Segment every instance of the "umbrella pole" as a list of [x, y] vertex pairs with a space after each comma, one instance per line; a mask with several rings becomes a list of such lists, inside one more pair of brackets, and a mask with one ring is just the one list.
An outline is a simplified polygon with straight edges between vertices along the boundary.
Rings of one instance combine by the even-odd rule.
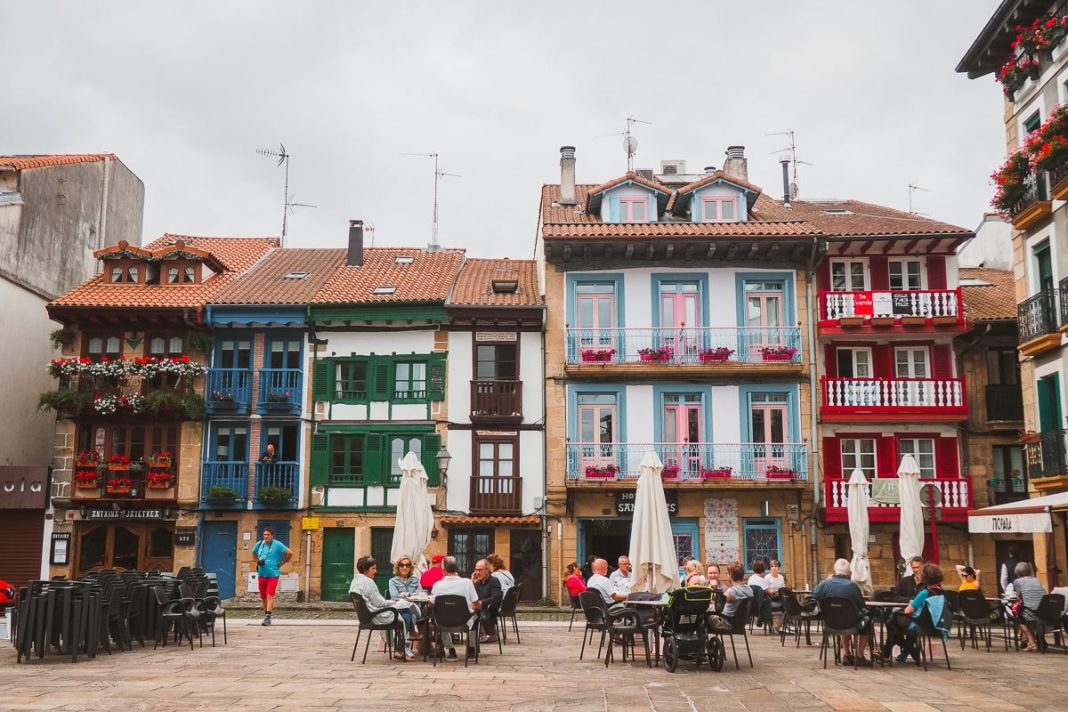
[[934, 498], [931, 497], [928, 506], [930, 510], [931, 528], [932, 552], [932, 559], [935, 564], [939, 564], [939, 552], [937, 535], [936, 516], [936, 508], [934, 504]]

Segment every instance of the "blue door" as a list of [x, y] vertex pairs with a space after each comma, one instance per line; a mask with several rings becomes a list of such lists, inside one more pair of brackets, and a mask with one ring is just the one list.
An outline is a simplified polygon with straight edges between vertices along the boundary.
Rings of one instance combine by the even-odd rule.
[[237, 534], [237, 522], [227, 521], [216, 521], [214, 522], [205, 522], [203, 530], [202, 567], [206, 573], [215, 573], [217, 580], [219, 594], [222, 599], [232, 598], [235, 594], [235, 577]]

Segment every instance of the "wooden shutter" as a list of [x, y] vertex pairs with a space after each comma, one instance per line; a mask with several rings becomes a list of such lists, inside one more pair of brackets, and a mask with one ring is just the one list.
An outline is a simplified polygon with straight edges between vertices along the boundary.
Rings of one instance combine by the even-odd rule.
[[444, 355], [435, 354], [430, 357], [427, 367], [427, 384], [428, 400], [433, 401], [440, 401], [445, 399], [446, 372], [446, 361]]
[[873, 291], [889, 290], [888, 258], [881, 256], [877, 256], [869, 258], [869, 266], [870, 286]]
[[872, 347], [873, 359], [873, 373], [876, 378], [895, 378], [894, 350], [892, 344], [877, 344]]
[[840, 442], [838, 437], [823, 437], [823, 444], [824, 476], [828, 478], [842, 477], [841, 450]]
[[378, 401], [386, 401], [391, 399], [392, 390], [393, 363], [392, 359], [385, 357], [374, 357], [369, 360], [368, 371], [368, 378], [371, 382], [369, 388], [371, 400]]
[[838, 374], [837, 363], [837, 351], [835, 346], [831, 344], [827, 344], [825, 347], [825, 373], [827, 377], [835, 378]]
[[311, 444], [311, 455], [309, 471], [310, 485], [315, 486], [323, 486], [327, 484], [329, 479], [330, 459], [330, 439], [327, 433], [317, 433], [312, 435]]
[[[3, 579], [17, 589], [31, 580], [38, 580], [41, 576], [41, 551], [44, 528], [44, 513], [40, 510], [9, 510], [0, 515], [0, 567], [3, 571]], [[68, 542], [68, 552], [72, 547], [74, 542]]]
[[958, 442], [957, 438], [952, 438], [940, 437], [935, 439], [936, 455], [936, 477], [954, 477], [959, 476]]
[[363, 481], [367, 484], [385, 484], [388, 480], [390, 466], [387, 437], [381, 433], [368, 433], [364, 436]]
[[937, 344], [932, 347], [932, 377], [937, 378], [953, 378], [952, 351], [952, 346], [943, 344]]
[[897, 452], [896, 441], [893, 436], [883, 437], [875, 436], [876, 458], [876, 468], [879, 476], [891, 476], [896, 474], [898, 461]]
[[620, 198], [618, 196], [610, 198], [610, 213], [609, 222], [614, 223], [620, 222], [621, 211], [620, 208]]
[[830, 259], [823, 259], [817, 269], [817, 290], [828, 291], [832, 291], [833, 287], [832, 283], [830, 263]]
[[439, 434], [435, 432], [424, 436], [421, 455], [421, 461], [428, 475], [428, 485], [437, 487], [440, 483], [440, 475], [436, 456], [441, 446], [441, 438]]
[[947, 285], [945, 258], [944, 256], [928, 256], [926, 260], [927, 284], [928, 289], [946, 289]]
[[332, 401], [336, 393], [336, 389], [334, 379], [334, 375], [336, 371], [336, 366], [333, 360], [326, 359], [315, 362], [314, 366], [313, 381], [313, 399], [316, 401]]

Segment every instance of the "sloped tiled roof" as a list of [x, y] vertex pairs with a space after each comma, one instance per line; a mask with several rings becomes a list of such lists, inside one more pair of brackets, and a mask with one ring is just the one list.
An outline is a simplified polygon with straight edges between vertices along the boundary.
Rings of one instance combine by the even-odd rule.
[[791, 215], [809, 223], [827, 236], [855, 236], [949, 234], [970, 235], [971, 231], [965, 228], [885, 206], [855, 200], [819, 201], [793, 201], [790, 208], [783, 207], [783, 202], [765, 197], [766, 201], [758, 202], [757, 208], [764, 206], [766, 212], [760, 219], [774, 219], [778, 216]]
[[103, 274], [96, 275], [51, 303], [55, 307], [174, 308], [199, 306], [209, 301], [241, 273], [250, 267], [270, 249], [279, 245], [278, 237], [197, 237], [166, 234], [141, 249], [151, 252], [162, 251], [180, 240], [188, 247], [207, 252], [220, 263], [224, 271], [211, 276], [202, 283], [191, 285], [130, 284], [105, 284]]
[[959, 273], [960, 280], [970, 279], [988, 283], [989, 286], [967, 286], [962, 284], [961, 289], [966, 318], [973, 321], [989, 321], [1004, 320], [1015, 321], [1017, 317], [1014, 278], [1012, 271], [987, 268], [960, 268]]
[[633, 171], [629, 171], [624, 175], [606, 182], [597, 186], [594, 186], [589, 189], [589, 194], [597, 194], [628, 181], [632, 181], [656, 191], [668, 194], [672, 192], [670, 188], [654, 180], [649, 179]]
[[346, 248], [284, 248], [273, 250], [251, 268], [236, 278], [210, 301], [215, 304], [307, 304], [334, 275], [345, 259]]
[[[543, 302], [540, 292], [536, 261], [530, 260], [491, 259], [467, 259], [464, 264], [454, 287], [449, 305], [494, 306], [541, 306]], [[519, 287], [515, 293], [498, 293], [493, 290], [492, 283], [496, 280], [517, 280]]]
[[740, 187], [745, 188], [759, 194], [763, 192], [762, 188], [739, 178], [725, 174], [721, 169], [678, 189], [677, 194], [684, 195], [719, 180], [724, 180]]
[[803, 222], [770, 222], [748, 221], [749, 222], [722, 223], [657, 222], [640, 224], [626, 223], [567, 224], [544, 225], [543, 234], [545, 238], [625, 237], [740, 236], [758, 237], [767, 236], [799, 236], [819, 234], [813, 227]]
[[[364, 263], [359, 266], [340, 265], [327, 283], [310, 302], [317, 303], [351, 304], [385, 302], [443, 302], [448, 298], [450, 290], [464, 260], [464, 251], [459, 249], [432, 251], [419, 248], [364, 248], [363, 253]], [[376, 287], [396, 287], [394, 292], [387, 294], [373, 294]], [[397, 257], [413, 257], [414, 261], [408, 264], [397, 263]]]
[[0, 155], [0, 167], [9, 166], [17, 170], [22, 170], [72, 164], [97, 162], [109, 159], [118, 160], [117, 156], [112, 153], [98, 153], [96, 154], [58, 154]]

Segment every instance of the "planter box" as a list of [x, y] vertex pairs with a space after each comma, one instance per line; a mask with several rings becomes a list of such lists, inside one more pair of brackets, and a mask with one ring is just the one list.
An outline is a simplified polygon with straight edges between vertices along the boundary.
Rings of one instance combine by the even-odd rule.
[[700, 474], [702, 478], [707, 479], [726, 478], [730, 478], [732, 474], [732, 470], [702, 470]]
[[84, 482], [75, 481], [75, 489], [97, 489], [101, 486], [98, 481]]
[[266, 410], [277, 411], [290, 410], [294, 408], [294, 404], [288, 401], [265, 401], [260, 404]]
[[591, 479], [614, 479], [616, 474], [615, 472], [587, 471], [585, 473], [585, 477]]
[[214, 409], [219, 410], [236, 410], [241, 406], [237, 401], [229, 400], [214, 400], [210, 402], [210, 406]]
[[765, 471], [765, 479], [786, 480], [792, 480], [796, 478], [796, 472], [779, 472]]
[[150, 468], [157, 469], [163, 469], [170, 468], [173, 464], [172, 458], [158, 458], [150, 461]]
[[108, 464], [108, 470], [112, 472], [126, 471], [130, 471], [130, 464]]
[[270, 506], [274, 505], [276, 506], [287, 505], [294, 500], [292, 498], [288, 498], [284, 499], [271, 499], [267, 500], [263, 499], [256, 500], [261, 504], [266, 506]]
[[676, 470], [670, 472], [666, 470], [661, 471], [661, 476], [663, 480], [678, 480], [680, 475], [680, 471]]
[[838, 319], [840, 327], [859, 327], [863, 325], [864, 321], [864, 317], [842, 317]]
[[207, 503], [217, 506], [231, 506], [235, 504], [238, 498], [234, 497], [215, 497], [217, 498], [207, 497]]
[[105, 490], [106, 494], [121, 495], [130, 494], [132, 488], [124, 486], [106, 486]]
[[699, 360], [702, 362], [725, 362], [729, 360], [730, 354], [699, 354]]
[[924, 326], [927, 322], [927, 317], [919, 316], [905, 316], [900, 319], [903, 326]]
[[581, 354], [581, 360], [587, 363], [608, 362], [612, 361], [612, 354]]
[[874, 327], [883, 327], [892, 326], [894, 322], [894, 317], [873, 317], [871, 320], [871, 325]]
[[793, 360], [794, 354], [762, 354], [763, 361], [774, 362], [789, 362]]
[[937, 316], [932, 318], [932, 323], [936, 325], [952, 325], [958, 323], [958, 318], [954, 316]]
[[99, 460], [93, 461], [78, 459], [76, 464], [79, 468], [90, 469], [94, 469], [99, 466], [100, 462]]
[[172, 481], [165, 483], [161, 483], [147, 482], [146, 485], [147, 489], [163, 490], [170, 489], [174, 487], [174, 483], [172, 479]]
[[640, 361], [655, 362], [665, 362], [670, 360], [671, 356], [663, 356], [656, 354], [639, 354]]

